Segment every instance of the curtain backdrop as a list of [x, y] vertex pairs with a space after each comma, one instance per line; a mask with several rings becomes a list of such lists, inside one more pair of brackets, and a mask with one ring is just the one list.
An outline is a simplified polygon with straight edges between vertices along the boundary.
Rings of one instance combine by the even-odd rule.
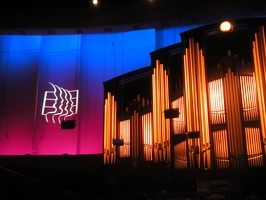
[[[74, 154], [95, 154], [102, 153], [103, 147], [103, 82], [127, 72], [150, 65], [150, 57], [149, 53], [155, 50], [155, 29], [142, 30], [120, 33], [74, 35], [47, 35], [43, 36], [27, 35], [4, 35], [0, 36], [0, 110], [0, 155], [22, 155], [26, 154], [43, 155]], [[62, 120], [76, 120], [76, 127], [72, 129], [60, 129]]]

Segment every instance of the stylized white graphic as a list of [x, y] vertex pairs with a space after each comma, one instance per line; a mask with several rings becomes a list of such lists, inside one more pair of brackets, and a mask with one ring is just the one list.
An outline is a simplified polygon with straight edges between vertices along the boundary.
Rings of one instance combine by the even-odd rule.
[[77, 90], [67, 90], [63, 88], [53, 84], [49, 82], [52, 86], [54, 90], [52, 91], [46, 91], [44, 95], [42, 110], [41, 114], [45, 116], [46, 122], [47, 120], [48, 123], [50, 118], [55, 124], [57, 119], [59, 124], [63, 120], [61, 119], [65, 120], [69, 117], [74, 115], [77, 114], [78, 108], [78, 99], [79, 91]]

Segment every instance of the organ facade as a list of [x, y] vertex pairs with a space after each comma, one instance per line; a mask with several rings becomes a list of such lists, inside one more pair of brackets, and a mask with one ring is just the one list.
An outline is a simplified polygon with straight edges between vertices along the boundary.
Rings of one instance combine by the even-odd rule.
[[220, 22], [190, 30], [181, 34], [182, 42], [155, 51], [150, 53], [151, 61], [151, 66], [122, 75], [104, 83], [104, 139], [103, 143], [104, 165], [119, 165], [122, 173], [141, 173], [150, 174], [156, 172], [150, 168], [155, 167], [162, 169], [166, 174], [170, 171], [193, 171], [197, 170], [212, 171], [226, 170], [237, 173], [245, 172], [251, 169], [265, 168], [266, 120], [266, 80], [265, 76], [266, 60], [265, 19], [243, 19], [231, 21], [233, 28], [226, 32], [220, 31]]

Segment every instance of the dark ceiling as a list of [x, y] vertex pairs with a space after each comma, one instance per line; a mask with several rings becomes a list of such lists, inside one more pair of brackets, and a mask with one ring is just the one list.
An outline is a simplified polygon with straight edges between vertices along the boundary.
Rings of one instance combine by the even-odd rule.
[[226, 16], [231, 17], [237, 15], [241, 18], [252, 16], [264, 15], [266, 0], [234, 1], [225, 0], [223, 1], [202, 1], [180, 0], [99, 0], [99, 6], [92, 6], [91, 0], [1, 0], [0, 5], [0, 28], [68, 28], [104, 26], [143, 23], [155, 21], [179, 20], [181, 22], [187, 20], [195, 21], [206, 20], [212, 16]]

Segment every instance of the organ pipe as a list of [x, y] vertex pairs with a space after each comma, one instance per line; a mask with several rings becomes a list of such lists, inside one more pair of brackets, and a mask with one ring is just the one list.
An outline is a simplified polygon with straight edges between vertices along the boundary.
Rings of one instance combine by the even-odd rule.
[[261, 141], [259, 128], [255, 127], [248, 127], [246, 128], [245, 129], [245, 133], [247, 144], [246, 143], [247, 147], [248, 165], [251, 166], [262, 166], [263, 164], [263, 158], [261, 145]]
[[170, 144], [170, 119], [165, 119], [164, 114], [165, 110], [169, 109], [169, 96], [168, 75], [164, 69], [163, 64], [161, 64], [159, 60], [156, 60], [156, 66], [153, 70], [152, 78], [153, 106], [153, 121], [154, 143], [154, 162], [166, 161], [170, 161], [171, 157]]
[[210, 118], [211, 124], [222, 124], [226, 122], [225, 117], [224, 95], [223, 88], [223, 83], [221, 78], [219, 79], [214, 80], [210, 82], [209, 83], [209, 96], [210, 102], [209, 100], [210, 108]]
[[116, 139], [116, 131], [117, 133], [116, 126], [117, 104], [115, 100], [114, 101], [114, 97], [109, 91], [107, 94], [107, 99], [105, 99], [104, 112], [104, 164], [115, 164], [116, 160], [116, 151], [115, 147], [112, 142], [115, 137]]
[[153, 160], [152, 153], [152, 140], [153, 142], [152, 133], [152, 120], [151, 113], [147, 113], [147, 114], [142, 115], [142, 122], [143, 146], [143, 152], [144, 160], [147, 161], [151, 161]]
[[213, 132], [213, 133], [214, 153], [216, 166], [218, 169], [222, 169], [229, 168], [229, 160], [228, 145], [227, 130], [225, 129], [223, 130], [221, 130]]
[[253, 55], [254, 63], [255, 75], [257, 90], [258, 99], [259, 111], [260, 120], [261, 132], [263, 138], [264, 148], [264, 154], [266, 151], [266, 145], [265, 147], [266, 141], [266, 123], [265, 125], [266, 117], [266, 112], [265, 114], [266, 106], [266, 76], [265, 78], [266, 70], [266, 46], [265, 35], [264, 26], [260, 26], [259, 29], [258, 33], [255, 33], [254, 38], [255, 38], [253, 42]]
[[244, 151], [242, 133], [241, 115], [239, 103], [240, 101], [240, 97], [238, 89], [238, 80], [237, 76], [235, 76], [234, 72], [231, 71], [231, 68], [228, 68], [228, 71], [223, 79], [224, 86], [225, 100], [225, 106], [227, 122], [228, 138], [230, 157], [230, 161], [233, 169], [237, 171], [245, 169], [244, 168], [244, 157], [243, 159]]
[[120, 157], [129, 157], [130, 155], [130, 119], [128, 119], [126, 120], [120, 121], [120, 139], [123, 139], [124, 143], [124, 145], [119, 147], [120, 149], [119, 153]]
[[[189, 139], [188, 144], [191, 148], [192, 152], [189, 156], [192, 163], [191, 167], [196, 166], [201, 166], [201, 153], [203, 153], [207, 160], [202, 167], [206, 168], [210, 168], [210, 151], [203, 151], [203, 149], [206, 150], [205, 147], [210, 145], [209, 128], [208, 109], [206, 77], [204, 59], [203, 53], [200, 49], [198, 43], [195, 43], [193, 38], [189, 38], [189, 47], [185, 49], [185, 54], [183, 58], [184, 64], [185, 96], [186, 108], [186, 112], [187, 132], [200, 131], [200, 139]], [[193, 153], [193, 149], [195, 150], [196, 147], [198, 151]], [[193, 164], [197, 163], [197, 165]], [[197, 153], [197, 155], [194, 154]]]
[[254, 75], [252, 76], [240, 76], [240, 82], [242, 101], [243, 110], [244, 120], [246, 121], [253, 120], [257, 120], [258, 118], [258, 106], [257, 108], [258, 103], [257, 100], [256, 87]]

